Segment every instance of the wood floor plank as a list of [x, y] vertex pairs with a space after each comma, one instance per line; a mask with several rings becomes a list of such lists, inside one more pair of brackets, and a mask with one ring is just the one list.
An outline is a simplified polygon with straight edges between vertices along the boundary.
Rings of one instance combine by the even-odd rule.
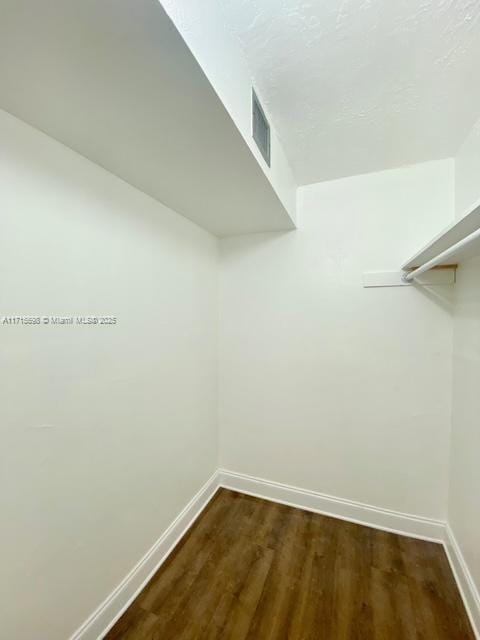
[[108, 635], [109, 640], [150, 640], [154, 632], [154, 628], [157, 621], [157, 617], [149, 612], [144, 610], [135, 602], [115, 625]]
[[195, 524], [137, 599], [107, 635], [105, 640], [475, 640], [442, 545], [400, 536], [222, 489], [216, 495]]
[[227, 494], [219, 493], [214, 498], [198, 523], [188, 534], [138, 598], [138, 602], [143, 608], [152, 612], [162, 611], [162, 617], [166, 619], [169, 611], [174, 612], [181, 604], [197, 576], [211, 556], [218, 545], [218, 541], [227, 529], [230, 520], [234, 520], [241, 501], [232, 502]]

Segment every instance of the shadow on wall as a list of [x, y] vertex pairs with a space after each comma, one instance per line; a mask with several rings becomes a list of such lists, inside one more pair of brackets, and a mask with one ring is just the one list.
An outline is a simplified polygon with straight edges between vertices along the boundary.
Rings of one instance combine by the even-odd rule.
[[[270, 232], [263, 232], [252, 234], [247, 234], [243, 236], [236, 235], [220, 239], [221, 245], [228, 244], [228, 254], [225, 254], [224, 259], [228, 261], [234, 259], [236, 260], [240, 257], [246, 257], [255, 253], [259, 248], [263, 248], [267, 245], [277, 243], [289, 236], [298, 232], [298, 229]], [[228, 240], [232, 240], [231, 244]]]
[[453, 288], [455, 285], [448, 284], [448, 285], [433, 286], [414, 284], [414, 287], [430, 300], [435, 303], [448, 312], [453, 316], [454, 304], [454, 292]]

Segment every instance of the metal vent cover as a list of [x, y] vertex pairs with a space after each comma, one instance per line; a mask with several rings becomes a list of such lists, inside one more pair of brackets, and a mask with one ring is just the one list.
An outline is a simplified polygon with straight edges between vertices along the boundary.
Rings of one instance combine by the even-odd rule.
[[270, 168], [270, 128], [269, 124], [255, 91], [252, 88], [252, 131], [253, 137], [266, 163]]

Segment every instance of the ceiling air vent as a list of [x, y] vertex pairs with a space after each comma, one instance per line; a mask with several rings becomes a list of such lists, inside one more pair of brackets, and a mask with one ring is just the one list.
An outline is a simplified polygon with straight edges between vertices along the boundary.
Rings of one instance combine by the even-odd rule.
[[270, 126], [256, 94], [252, 88], [252, 121], [253, 137], [262, 155], [268, 166], [270, 166]]

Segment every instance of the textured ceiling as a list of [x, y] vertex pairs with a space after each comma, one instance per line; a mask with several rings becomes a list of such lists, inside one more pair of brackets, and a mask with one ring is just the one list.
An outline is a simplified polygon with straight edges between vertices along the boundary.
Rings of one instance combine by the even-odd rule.
[[219, 0], [228, 27], [243, 49], [256, 85], [286, 153], [299, 185], [309, 183], [447, 157], [455, 152], [480, 113], [480, 0]]

